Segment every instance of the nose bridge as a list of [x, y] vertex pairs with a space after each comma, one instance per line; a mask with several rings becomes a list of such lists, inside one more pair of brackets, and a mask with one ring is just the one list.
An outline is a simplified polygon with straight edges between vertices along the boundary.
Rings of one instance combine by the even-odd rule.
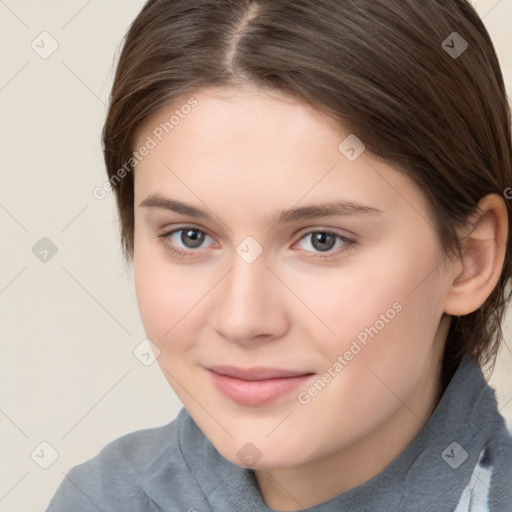
[[231, 271], [227, 275], [221, 288], [218, 306], [217, 329], [225, 338], [239, 341], [250, 339], [259, 334], [275, 334], [279, 327], [275, 322], [281, 314], [276, 308], [277, 298], [276, 281], [275, 277], [267, 267], [267, 261], [262, 252], [256, 256], [252, 246], [241, 244], [237, 248], [237, 253], [233, 255]]
[[229, 307], [232, 315], [236, 312], [244, 313], [247, 309], [255, 313], [265, 304], [269, 302], [264, 300], [268, 293], [269, 277], [270, 273], [266, 266], [266, 259], [261, 255], [253, 261], [247, 260], [237, 254], [232, 258], [232, 269], [227, 277], [227, 281], [224, 292], [223, 303]]

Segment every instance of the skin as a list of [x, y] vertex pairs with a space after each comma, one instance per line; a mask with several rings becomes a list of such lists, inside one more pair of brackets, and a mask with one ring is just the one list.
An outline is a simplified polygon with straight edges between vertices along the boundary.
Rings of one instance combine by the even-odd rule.
[[[401, 453], [423, 427], [439, 401], [440, 364], [450, 316], [471, 313], [483, 303], [499, 279], [507, 233], [505, 204], [499, 196], [491, 195], [482, 200], [483, 215], [475, 219], [464, 259], [442, 260], [424, 196], [406, 177], [366, 152], [351, 162], [337, 148], [348, 134], [326, 115], [290, 97], [246, 86], [237, 88], [205, 89], [193, 94], [199, 104], [138, 163], [134, 172], [135, 211], [134, 276], [139, 309], [147, 335], [160, 350], [159, 364], [167, 380], [202, 431], [225, 458], [240, 466], [246, 466], [236, 454], [248, 442], [254, 443], [262, 457], [252, 465], [264, 502], [277, 510], [297, 510], [319, 504], [372, 478]], [[206, 367], [217, 363], [241, 367], [265, 366], [313, 372], [317, 381], [366, 327], [373, 325], [397, 302], [402, 308], [307, 405], [298, 401], [298, 389], [262, 406], [242, 406], [218, 392]], [[286, 209], [344, 199], [378, 208], [382, 213], [324, 217], [277, 225], [271, 218]], [[160, 208], [139, 206], [142, 201], [155, 193], [207, 210], [213, 218], [199, 219]], [[179, 102], [153, 115], [138, 129], [136, 147], [140, 147], [158, 124], [167, 121]], [[326, 253], [312, 244], [311, 233], [328, 231], [356, 240], [352, 246], [339, 239]], [[255, 239], [264, 252], [249, 264], [235, 250], [248, 235]], [[157, 236], [182, 228], [196, 228], [207, 236], [197, 249], [189, 238], [182, 242], [179, 231], [162, 242]], [[170, 253], [169, 246], [186, 252], [185, 258]]]

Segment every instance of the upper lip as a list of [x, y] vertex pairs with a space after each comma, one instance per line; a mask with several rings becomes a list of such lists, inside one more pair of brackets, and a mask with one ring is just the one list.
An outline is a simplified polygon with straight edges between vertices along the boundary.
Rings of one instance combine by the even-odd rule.
[[284, 369], [263, 367], [240, 368], [224, 365], [218, 365], [207, 368], [210, 370], [218, 374], [236, 378], [243, 380], [252, 381], [302, 376], [311, 374], [311, 372], [297, 371]]

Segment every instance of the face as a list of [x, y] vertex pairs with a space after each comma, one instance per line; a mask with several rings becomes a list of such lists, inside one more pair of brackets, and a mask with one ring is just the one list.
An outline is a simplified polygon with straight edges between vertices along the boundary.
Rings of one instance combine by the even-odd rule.
[[[137, 299], [146, 334], [161, 351], [157, 361], [169, 383], [200, 428], [224, 456], [236, 465], [258, 468], [280, 468], [296, 466], [349, 448], [386, 426], [405, 408], [423, 410], [434, 382], [444, 340], [439, 330], [447, 284], [425, 198], [405, 176], [364, 152], [359, 142], [325, 115], [292, 98], [247, 88], [243, 89], [206, 89], [194, 94], [193, 108], [184, 107], [188, 97], [148, 119], [139, 129], [135, 148], [151, 147], [134, 169], [135, 211], [134, 271]], [[172, 129], [166, 124], [177, 109]]]

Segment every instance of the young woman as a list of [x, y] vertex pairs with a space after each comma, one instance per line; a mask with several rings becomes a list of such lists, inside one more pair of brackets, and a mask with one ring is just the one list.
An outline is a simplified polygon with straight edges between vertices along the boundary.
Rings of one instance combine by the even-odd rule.
[[106, 166], [119, 210], [123, 248], [133, 266], [140, 315], [162, 371], [185, 407], [167, 426], [133, 432], [109, 443], [98, 455], [68, 472], [46, 511], [79, 511], [363, 511], [510, 512], [512, 508], [512, 442], [481, 368], [493, 363], [503, 338], [500, 325], [508, 302], [512, 259], [508, 235], [511, 212], [506, 190], [512, 182], [510, 113], [500, 70], [490, 37], [476, 13], [466, 0], [149, 0], [128, 31], [117, 68], [103, 138]]

